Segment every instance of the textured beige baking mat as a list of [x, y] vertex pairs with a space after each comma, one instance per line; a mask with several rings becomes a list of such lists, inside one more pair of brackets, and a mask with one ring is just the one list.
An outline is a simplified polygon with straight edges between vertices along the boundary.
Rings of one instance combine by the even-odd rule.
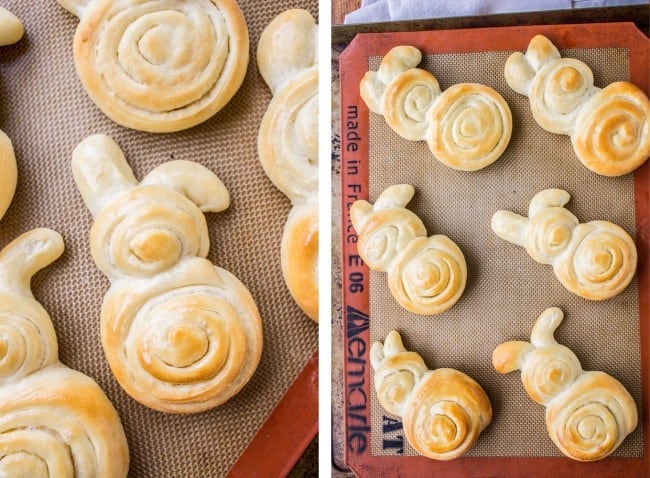
[[[381, 341], [394, 328], [402, 334], [406, 348], [420, 353], [430, 368], [452, 367], [471, 375], [486, 389], [494, 408], [494, 419], [467, 456], [562, 456], [547, 436], [543, 407], [530, 400], [523, 388], [518, 371], [502, 377], [491, 366], [492, 351], [500, 343], [509, 340], [529, 340], [533, 324], [542, 311], [551, 306], [561, 307], [566, 316], [555, 335], [558, 341], [575, 351], [585, 370], [602, 370], [616, 377], [626, 386], [640, 408], [642, 383], [639, 344], [638, 292], [636, 279], [622, 294], [605, 302], [592, 302], [571, 294], [557, 281], [550, 266], [538, 264], [522, 249], [500, 239], [491, 231], [490, 220], [495, 210], [506, 209], [526, 216], [531, 196], [546, 188], [563, 188], [572, 195], [568, 208], [582, 222], [604, 219], [618, 224], [635, 237], [634, 177], [605, 178], [589, 171], [576, 160], [569, 138], [548, 133], [534, 123], [527, 98], [512, 91], [505, 82], [502, 68], [511, 51], [427, 55], [420, 66], [435, 74], [443, 91], [455, 83], [476, 82], [491, 86], [504, 96], [513, 114], [513, 134], [505, 154], [488, 168], [471, 173], [452, 170], [435, 160], [425, 143], [404, 140], [391, 130], [380, 115], [369, 115], [369, 194], [372, 203], [389, 184], [410, 182], [417, 192], [408, 207], [421, 217], [429, 234], [446, 234], [460, 246], [468, 264], [469, 279], [463, 297], [449, 312], [436, 316], [418, 316], [401, 308], [388, 291], [386, 273], [370, 273], [370, 341]], [[562, 56], [577, 58], [592, 66], [597, 87], [629, 78], [628, 53], [624, 48], [561, 50]], [[376, 400], [373, 383], [371, 395], [371, 453], [375, 455], [398, 454], [401, 430], [382, 426], [385, 414]], [[639, 456], [643, 453], [641, 423], [613, 455], [618, 456]], [[376, 71], [382, 58], [370, 57], [369, 68]], [[403, 455], [416, 454], [404, 440]]]
[[[128, 439], [131, 459], [130, 477], [215, 477], [225, 475], [317, 348], [317, 326], [294, 304], [283, 282], [280, 264], [280, 238], [291, 204], [267, 179], [258, 161], [256, 145], [258, 126], [272, 96], [255, 67], [255, 50], [262, 30], [276, 15], [298, 3], [284, 0], [240, 0], [250, 33], [251, 60], [243, 86], [224, 109], [207, 122], [184, 132], [160, 135], [129, 130], [112, 123], [94, 105], [82, 88], [73, 64], [72, 43], [78, 20], [52, 0], [6, 0], [1, 3], [23, 20], [27, 34], [18, 44], [0, 48], [0, 126], [12, 139], [18, 163], [19, 176], [16, 194], [6, 215], [0, 222], [0, 246], [4, 246], [20, 234], [35, 227], [47, 226], [62, 233], [67, 250], [61, 258], [36, 276], [33, 283], [34, 295], [50, 313], [58, 336], [61, 362], [96, 379], [118, 410]], [[139, 180], [156, 165], [174, 159], [195, 160], [215, 172], [229, 189], [232, 204], [226, 212], [206, 214], [211, 243], [208, 259], [236, 275], [252, 292], [262, 315], [265, 344], [259, 369], [241, 393], [221, 407], [197, 415], [169, 415], [149, 410], [126, 395], [112, 376], [100, 345], [99, 316], [102, 299], [110, 283], [91, 260], [87, 236], [93, 220], [74, 184], [70, 167], [71, 152], [84, 137], [96, 133], [108, 134], [120, 145]], [[299, 4], [316, 15], [318, 2], [312, 0]]]

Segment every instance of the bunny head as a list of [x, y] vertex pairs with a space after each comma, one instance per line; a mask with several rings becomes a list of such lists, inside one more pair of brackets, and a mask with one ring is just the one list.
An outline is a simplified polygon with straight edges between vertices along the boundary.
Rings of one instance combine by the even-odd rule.
[[414, 387], [428, 370], [421, 356], [415, 352], [407, 351], [398, 332], [392, 330], [386, 338], [384, 343], [376, 342], [372, 345], [370, 353], [371, 364], [375, 373], [374, 378], [375, 387], [379, 401], [384, 409], [389, 413], [396, 416], [402, 416], [404, 406]]
[[216, 175], [198, 163], [178, 160], [165, 163], [151, 171], [142, 181], [138, 183], [121, 150], [113, 140], [103, 135], [96, 135], [85, 139], [74, 150], [72, 160], [73, 175], [85, 203], [95, 218], [90, 237], [91, 252], [96, 263], [105, 274], [111, 278], [122, 275], [145, 277], [167, 269], [176, 264], [181, 257], [190, 256], [204, 257], [208, 254], [209, 240], [206, 221], [202, 211], [224, 211], [229, 205], [229, 193]]
[[571, 240], [574, 228], [578, 225], [579, 220], [563, 206], [569, 202], [570, 196], [567, 192], [559, 189], [548, 189], [536, 194], [531, 201], [527, 218], [508, 211], [497, 211], [492, 218], [492, 229], [501, 238], [524, 247], [530, 256], [538, 262], [545, 264], [550, 264], [561, 254], [566, 250]]
[[553, 307], [546, 310], [538, 317], [531, 334], [531, 342], [513, 341], [500, 344], [493, 353], [493, 364], [496, 370], [501, 373], [507, 373], [519, 369], [522, 373], [522, 380], [525, 388], [530, 397], [538, 403], [545, 404], [569, 386], [582, 372], [581, 365], [577, 357], [571, 350], [555, 341], [553, 334], [563, 319], [563, 312], [558, 308]]
[[399, 252], [415, 237], [426, 237], [427, 233], [423, 223], [416, 214], [405, 208], [414, 195], [415, 191], [411, 185], [404, 184], [391, 186], [384, 191], [373, 205], [364, 200], [355, 201], [350, 210], [351, 221], [359, 236], [358, 251], [362, 258], [371, 269], [381, 271], [386, 271]]
[[28, 232], [20, 236], [0, 251], [0, 385], [17, 381], [45, 367], [58, 361], [58, 348], [56, 336], [50, 317], [43, 307], [34, 299], [30, 286], [31, 277], [41, 269], [55, 261], [64, 252], [63, 240], [59, 234], [49, 229], [39, 228]]
[[506, 61], [505, 75], [508, 85], [518, 93], [529, 96], [533, 116], [539, 125], [548, 131], [559, 134], [570, 134], [575, 127], [576, 119], [584, 102], [598, 90], [594, 85], [593, 73], [586, 64], [576, 59], [562, 58], [557, 48], [545, 36], [537, 35], [530, 41], [526, 55], [516, 52]]

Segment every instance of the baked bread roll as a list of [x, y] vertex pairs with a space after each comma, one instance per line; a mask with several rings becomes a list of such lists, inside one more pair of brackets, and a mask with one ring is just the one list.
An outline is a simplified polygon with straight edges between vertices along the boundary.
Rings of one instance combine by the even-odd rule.
[[281, 245], [281, 261], [284, 279], [292, 296], [303, 311], [313, 320], [318, 321], [318, 210], [317, 206], [318, 190], [318, 70], [317, 47], [318, 27], [310, 13], [300, 9], [292, 9], [279, 14], [263, 31], [257, 49], [257, 61], [260, 74], [273, 93], [273, 97], [263, 117], [258, 136], [258, 154], [262, 167], [273, 184], [289, 198], [293, 206], [286, 223]]
[[0, 429], [2, 456], [0, 463], [0, 475], [34, 477], [101, 477], [106, 478], [127, 477], [129, 456], [126, 438], [116, 410], [95, 381], [83, 374], [70, 369], [59, 362], [57, 340], [52, 322], [47, 312], [33, 297], [30, 287], [31, 276], [54, 261], [64, 252], [62, 236], [52, 230], [43, 228], [30, 231], [17, 238], [0, 252], [0, 342], [2, 350], [0, 365]]
[[0, 176], [1, 180], [0, 189], [0, 218], [3, 217], [13, 198], [17, 183], [17, 166], [13, 148], [10, 138], [0, 129]]
[[525, 248], [529, 255], [539, 263], [552, 265], [556, 276], [569, 291], [584, 298], [592, 300], [603, 300], [611, 298], [623, 291], [633, 279], [637, 264], [637, 250], [633, 239], [620, 227], [608, 221], [596, 221], [580, 224], [577, 218], [564, 207], [570, 200], [570, 195], [565, 191], [558, 189], [548, 189], [536, 194], [531, 201], [527, 218], [509, 211], [497, 211], [492, 218], [492, 230], [501, 238]]
[[351, 221], [358, 235], [357, 250], [362, 259], [372, 270], [385, 271], [388, 275], [388, 284], [392, 294], [399, 304], [406, 309], [417, 314], [430, 315], [442, 313], [452, 307], [460, 298], [465, 288], [467, 277], [467, 267], [463, 253], [455, 243], [444, 235], [434, 235], [427, 238], [427, 232], [421, 220], [412, 212], [404, 208], [416, 193], [411, 185], [395, 185], [386, 189], [373, 205], [364, 200], [355, 201], [350, 208]]
[[562, 58], [557, 48], [544, 35], [537, 35], [530, 41], [526, 54], [515, 52], [506, 62], [505, 77], [510, 87], [517, 92], [529, 97], [533, 117], [542, 128], [553, 133], [569, 135], [578, 159], [589, 169], [604, 176], [620, 176], [633, 171], [642, 165], [650, 155], [650, 102], [645, 94], [636, 86], [628, 82], [615, 82], [602, 89], [594, 86], [593, 72], [586, 64], [576, 59]]
[[112, 120], [125, 127], [150, 132], [169, 132], [182, 130], [201, 123], [216, 114], [236, 93], [243, 81], [248, 63], [249, 38], [244, 16], [235, 0], [153, 0], [145, 2], [134, 0], [59, 0], [60, 5], [81, 19], [74, 40], [73, 50], [76, 68], [84, 88], [98, 107]]
[[421, 51], [412, 46], [398, 46], [390, 50], [383, 59], [378, 71], [368, 71], [360, 83], [360, 93], [365, 103], [372, 112], [383, 115], [389, 126], [400, 136], [413, 141], [426, 140], [431, 151], [438, 160], [452, 168], [465, 171], [472, 171], [484, 168], [498, 159], [506, 149], [510, 139], [512, 128], [511, 112], [505, 100], [493, 89], [483, 85], [468, 83], [454, 85], [443, 93], [436, 78], [426, 70], [416, 68], [422, 59]]
[[635, 402], [623, 385], [617, 380], [604, 372], [584, 371], [576, 355], [568, 348], [555, 342], [553, 334], [563, 319], [563, 312], [558, 308], [549, 308], [542, 313], [535, 323], [531, 335], [531, 342], [513, 341], [500, 344], [493, 352], [493, 365], [498, 372], [505, 373], [520, 369], [525, 390], [532, 399], [546, 407], [546, 426], [551, 439], [564, 455], [575, 460], [592, 461], [601, 459], [612, 453], [637, 426], [638, 416]]
[[407, 351], [402, 344], [401, 337], [396, 331], [391, 331], [383, 344], [377, 342], [373, 344], [370, 354], [371, 362], [374, 372], [374, 380], [378, 398], [382, 406], [390, 414], [402, 417], [404, 430], [408, 443], [419, 453], [435, 460], [451, 460], [462, 455], [473, 446], [480, 434], [489, 424], [492, 418], [492, 408], [489, 398], [481, 386], [467, 375], [455, 369], [443, 368], [431, 371], [427, 369], [422, 359], [417, 353]]
[[187, 161], [170, 161], [156, 168], [138, 183], [118, 146], [107, 136], [95, 135], [83, 140], [73, 152], [72, 168], [75, 181], [86, 204], [95, 218], [90, 234], [90, 246], [93, 259], [112, 282], [104, 300], [101, 313], [101, 336], [103, 348], [114, 375], [128, 394], [141, 403], [156, 410], [173, 413], [193, 413], [213, 408], [231, 398], [247, 383], [259, 363], [262, 347], [262, 325], [256, 305], [249, 291], [235, 276], [205, 259], [209, 246], [207, 225], [202, 211], [222, 211], [230, 205], [228, 192], [217, 176], [201, 165]]
[[22, 37], [24, 33], [24, 28], [22, 22], [13, 14], [1, 6], [0, 7], [0, 46], [10, 45], [19, 41]]

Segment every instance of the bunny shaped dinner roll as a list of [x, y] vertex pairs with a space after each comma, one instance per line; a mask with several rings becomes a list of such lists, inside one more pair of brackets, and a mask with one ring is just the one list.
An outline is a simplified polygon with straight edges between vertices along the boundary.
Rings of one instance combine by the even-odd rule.
[[73, 48], [75, 65], [82, 84], [93, 101], [110, 119], [125, 127], [150, 132], [172, 132], [192, 127], [210, 118], [226, 105], [241, 86], [247, 69], [249, 54], [249, 36], [244, 16], [235, 0], [202, 0], [198, 1], [176, 0], [58, 0], [62, 6], [80, 19], [74, 38]]
[[650, 102], [642, 90], [630, 82], [615, 82], [602, 89], [594, 86], [593, 72], [586, 64], [576, 59], [562, 58], [558, 50], [549, 39], [542, 35], [537, 35], [531, 39], [525, 55], [519, 52], [512, 54], [505, 64], [505, 78], [510, 87], [517, 92], [529, 97], [533, 117], [541, 127], [552, 133], [569, 135], [577, 158], [589, 169], [604, 176], [617, 176], [626, 174], [641, 166], [650, 157]]
[[636, 271], [637, 253], [634, 241], [622, 228], [608, 221], [596, 221], [580, 224], [577, 218], [564, 207], [571, 198], [566, 191], [558, 189], [548, 189], [536, 194], [531, 201], [527, 218], [509, 211], [497, 211], [492, 218], [492, 229], [501, 238], [525, 248], [529, 255], [539, 263], [551, 264], [556, 275], [564, 287], [573, 293], [590, 300], [603, 300], [611, 298], [623, 291], [631, 281]]
[[391, 292], [399, 304], [409, 311], [425, 315], [439, 314], [451, 308], [460, 298], [465, 288], [467, 277], [467, 265], [463, 254], [459, 247], [445, 235], [427, 236], [427, 232], [420, 218], [405, 207], [415, 194], [414, 188], [410, 185], [392, 185], [384, 191], [373, 205], [364, 200], [355, 201], [350, 210], [351, 221], [359, 237], [357, 245], [358, 252], [363, 260], [372, 270], [388, 272], [388, 284]]
[[489, 398], [481, 386], [471, 378], [458, 370], [447, 368], [428, 370], [420, 355], [405, 348], [398, 332], [393, 331], [388, 334], [383, 344], [375, 341], [370, 352], [370, 358], [374, 373], [375, 388], [380, 404], [389, 413], [403, 418], [404, 431], [410, 445], [420, 454], [438, 460], [450, 460], [460, 456], [473, 446], [480, 434], [489, 424], [492, 418], [492, 408]]
[[501, 95], [491, 88], [483, 85], [468, 83], [457, 84], [442, 92], [436, 78], [426, 70], [417, 68], [422, 59], [422, 54], [417, 48], [410, 46], [397, 46], [390, 50], [383, 59], [377, 72], [370, 71], [365, 74], [360, 84], [360, 94], [370, 111], [384, 116], [387, 123], [397, 134], [411, 141], [426, 140], [431, 151], [440, 162], [452, 168], [465, 171], [473, 171], [484, 168], [498, 159], [505, 150], [510, 140], [512, 129], [512, 117], [509, 107]]
[[17, 238], [0, 252], [0, 386], [0, 476], [68, 478], [78, 477], [93, 478], [122, 478], [127, 476], [129, 461], [128, 446], [118, 414], [97, 383], [87, 376], [69, 368], [59, 362], [57, 339], [51, 319], [43, 307], [34, 299], [30, 287], [30, 280], [34, 274], [57, 259], [64, 251], [63, 240], [59, 234], [49, 229], [42, 228], [30, 231]]
[[265, 172], [275, 186], [289, 198], [293, 206], [285, 224], [281, 245], [281, 262], [284, 279], [294, 300], [312, 320], [318, 321], [318, 104], [317, 26], [309, 11], [298, 9], [292, 9], [279, 14], [263, 31], [257, 48], [257, 63], [261, 75], [273, 93], [273, 97], [263, 117], [258, 136], [258, 156]]
[[552, 335], [563, 319], [563, 311], [554, 307], [546, 310], [538, 317], [531, 334], [531, 342], [513, 341], [500, 344], [493, 352], [493, 365], [498, 372], [505, 373], [520, 369], [524, 387], [529, 396], [538, 403], [545, 405], [547, 430], [553, 442], [567, 456], [578, 461], [591, 461], [601, 459], [612, 453], [637, 426], [638, 417], [636, 405], [629, 393], [619, 381], [605, 373], [597, 371], [584, 371], [576, 355], [567, 347], [557, 343]]
[[194, 413], [215, 407], [233, 396], [247, 383], [259, 363], [262, 347], [261, 320], [255, 303], [249, 291], [235, 276], [205, 259], [209, 246], [207, 225], [202, 211], [222, 211], [229, 206], [229, 195], [219, 178], [203, 166], [189, 161], [171, 161], [156, 167], [138, 184], [118, 145], [105, 135], [94, 135], [82, 141], [73, 152], [72, 167], [75, 181], [86, 204], [95, 218], [90, 234], [91, 253], [97, 265], [109, 278], [112, 284], [104, 299], [101, 314], [101, 338], [106, 357], [120, 385], [137, 401], [156, 410], [177, 413]]

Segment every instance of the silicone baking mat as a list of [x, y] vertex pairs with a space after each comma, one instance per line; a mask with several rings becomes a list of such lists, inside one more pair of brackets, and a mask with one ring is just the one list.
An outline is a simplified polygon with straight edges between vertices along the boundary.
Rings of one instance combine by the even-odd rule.
[[[442, 476], [525, 476], [533, 467], [541, 473], [553, 470], [557, 476], [585, 476], [625, 469], [625, 476], [646, 476], [648, 472], [648, 311], [650, 291], [647, 262], [648, 249], [649, 165], [626, 177], [606, 178], [587, 171], [574, 156], [569, 138], [545, 132], [533, 121], [527, 98], [512, 92], [503, 79], [503, 64], [513, 51], [525, 51], [531, 37], [541, 32], [557, 45], [563, 56], [581, 59], [593, 68], [596, 86], [602, 87], [616, 80], [631, 80], [648, 92], [648, 39], [631, 24], [594, 24], [358, 35], [340, 57], [341, 91], [341, 166], [346, 446], [346, 463], [361, 476], [380, 471], [427, 472]], [[425, 55], [421, 67], [434, 73], [443, 91], [456, 83], [473, 82], [489, 85], [503, 95], [513, 112], [513, 134], [507, 150], [499, 160], [483, 170], [470, 173], [451, 170], [434, 159], [424, 142], [410, 142], [397, 136], [379, 115], [369, 113], [359, 94], [359, 80], [368, 69], [376, 70], [385, 52], [400, 44], [417, 46]], [[492, 369], [491, 353], [499, 343], [509, 340], [528, 340], [536, 318], [546, 307], [559, 306], [566, 316], [555, 336], [577, 354], [585, 370], [603, 370], [617, 377], [634, 396], [640, 415], [640, 424], [611, 458], [584, 465], [563, 457], [547, 437], [543, 408], [526, 395], [518, 372], [503, 376]], [[421, 354], [430, 368], [453, 367], [468, 373], [485, 388], [493, 404], [494, 418], [472, 449], [462, 458], [445, 463], [417, 456], [404, 439], [400, 421], [384, 413], [376, 400], [368, 356], [371, 342], [381, 340], [394, 328], [402, 334], [406, 347]], [[368, 270], [359, 259], [355, 248], [356, 233], [349, 220], [349, 207], [356, 198], [374, 201], [387, 186], [399, 183], [413, 183], [417, 194], [407, 207], [420, 216], [430, 234], [446, 234], [461, 247], [468, 263], [468, 285], [459, 303], [446, 313], [431, 317], [412, 315], [397, 305], [388, 290], [385, 274]], [[568, 207], [582, 222], [600, 219], [618, 223], [636, 239], [640, 260], [635, 281], [621, 294], [605, 302], [589, 302], [567, 292], [555, 278], [550, 267], [536, 263], [521, 249], [498, 238], [490, 229], [490, 217], [499, 208], [525, 214], [533, 194], [550, 187], [564, 188], [573, 196]]]
[[[22, 233], [36, 227], [49, 227], [61, 233], [67, 249], [61, 258], [36, 276], [33, 282], [34, 295], [50, 313], [58, 337], [61, 362], [94, 378], [113, 402], [121, 418], [130, 448], [130, 477], [206, 477], [225, 476], [308, 362], [313, 371], [318, 327], [298, 309], [285, 287], [280, 268], [280, 238], [291, 203], [273, 186], [264, 173], [257, 157], [257, 130], [272, 95], [258, 73], [254, 54], [261, 32], [276, 15], [296, 5], [297, 1], [238, 1], [248, 24], [251, 52], [247, 75], [241, 88], [226, 107], [207, 122], [183, 132], [157, 135], [125, 129], [111, 122], [96, 107], [82, 88], [74, 67], [71, 44], [79, 20], [52, 0], [25, 1], [7, 0], [1, 3], [22, 19], [27, 34], [18, 44], [0, 48], [0, 127], [12, 139], [18, 163], [19, 178], [15, 197], [0, 225], [0, 243], [2, 247]], [[92, 218], [75, 187], [70, 168], [71, 151], [84, 137], [96, 133], [108, 134], [119, 144], [139, 180], [156, 165], [174, 159], [195, 160], [218, 174], [231, 194], [231, 206], [224, 213], [206, 214], [211, 243], [208, 259], [236, 275], [251, 291], [263, 318], [264, 348], [259, 368], [240, 394], [219, 408], [195, 415], [170, 415], [156, 412], [138, 404], [123, 391], [112, 376], [100, 345], [99, 316], [102, 299], [110, 283], [91, 260], [88, 239]], [[292, 460], [302, 452], [305, 437], [292, 436]], [[299, 391], [311, 405], [317, 388], [310, 384]], [[299, 4], [316, 15], [318, 2], [311, 0]], [[269, 425], [271, 432], [286, 425], [278, 423]], [[306, 414], [296, 413], [291, 419], [301, 421]]]

